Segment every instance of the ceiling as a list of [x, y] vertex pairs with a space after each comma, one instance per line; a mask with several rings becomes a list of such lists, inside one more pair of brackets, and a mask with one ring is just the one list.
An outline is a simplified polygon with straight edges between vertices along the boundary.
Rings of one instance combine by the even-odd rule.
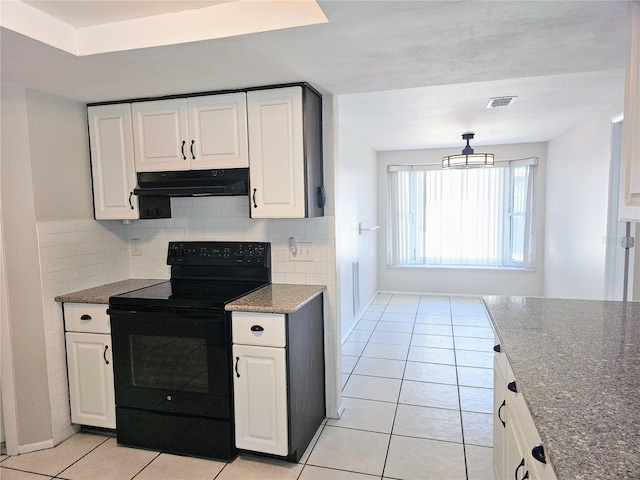
[[[452, 147], [462, 146], [461, 134], [470, 130], [477, 134], [471, 146], [547, 141], [597, 112], [622, 107], [629, 1], [375, 1], [332, 0], [317, 3], [329, 22], [272, 28], [267, 31], [160, 46], [108, 52], [78, 56], [11, 30], [2, 18], [0, 70], [2, 85], [17, 85], [84, 102], [120, 100], [302, 81], [308, 81], [322, 92], [338, 95], [340, 122], [377, 150]], [[30, 1], [20, 5], [36, 9], [57, 24], [79, 32], [107, 28], [114, 32], [136, 25], [150, 36], [159, 34], [148, 26], [159, 25], [173, 15], [197, 15], [204, 18], [205, 13], [240, 7], [258, 12], [265, 2], [247, 0], [228, 2], [154, 2], [84, 1]], [[509, 107], [485, 108], [490, 97], [515, 95], [519, 97]], [[301, 1], [266, 2], [294, 8], [316, 2]], [[282, 20], [282, 15], [262, 15], [262, 21]], [[109, 17], [96, 5], [109, 6]], [[164, 39], [172, 33], [159, 29]], [[0, 9], [12, 0], [1, 0]]]

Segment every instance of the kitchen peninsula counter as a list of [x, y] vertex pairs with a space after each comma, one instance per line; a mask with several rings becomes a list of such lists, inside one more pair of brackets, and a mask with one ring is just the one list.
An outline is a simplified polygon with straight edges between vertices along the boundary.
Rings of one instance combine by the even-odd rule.
[[526, 402], [543, 444], [558, 479], [640, 479], [640, 302], [627, 302], [555, 299], [524, 297], [490, 296], [483, 300], [513, 371], [518, 387]]
[[159, 279], [128, 279], [91, 288], [67, 294], [61, 295], [55, 297], [55, 302], [76, 303], [109, 304], [109, 297], [129, 292], [168, 281]]
[[269, 285], [229, 303], [224, 307], [228, 311], [235, 311], [288, 314], [295, 312], [318, 295], [325, 291], [326, 287], [322, 285], [273, 284]]

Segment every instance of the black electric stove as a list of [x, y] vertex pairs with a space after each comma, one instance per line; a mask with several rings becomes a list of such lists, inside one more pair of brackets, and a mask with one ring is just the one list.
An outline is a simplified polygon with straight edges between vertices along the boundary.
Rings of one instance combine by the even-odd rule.
[[110, 298], [109, 314], [111, 318], [118, 444], [177, 453], [229, 460], [237, 453], [234, 444], [231, 356], [231, 329], [230, 314], [223, 309], [226, 303], [269, 284], [271, 280], [270, 244], [258, 242], [169, 242], [167, 264], [171, 265], [171, 280], [163, 283]]

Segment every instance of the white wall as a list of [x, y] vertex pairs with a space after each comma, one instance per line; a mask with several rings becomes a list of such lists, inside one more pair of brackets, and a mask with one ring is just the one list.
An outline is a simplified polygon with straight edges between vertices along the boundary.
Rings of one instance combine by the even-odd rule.
[[546, 230], [544, 276], [544, 296], [551, 297], [587, 299], [605, 299], [605, 268], [607, 233], [607, 218], [609, 175], [611, 148], [612, 117], [620, 113], [620, 109], [608, 109], [588, 118], [584, 122], [548, 142], [546, 203], [547, 211], [545, 222]]
[[[338, 163], [339, 175], [336, 179], [336, 265], [339, 281], [339, 307], [341, 326], [341, 337], [344, 341], [360, 316], [377, 291], [377, 235], [379, 230], [359, 233], [359, 222], [365, 223], [368, 228], [377, 225], [377, 177], [376, 152], [363, 141], [341, 124], [339, 134], [339, 158]], [[360, 280], [357, 295], [359, 295], [359, 307], [354, 310], [354, 283], [352, 267], [355, 260], [359, 260], [359, 276]]]
[[27, 112], [29, 123], [30, 154], [33, 171], [34, 201], [37, 221], [84, 219], [93, 219], [91, 178], [87, 138], [88, 130], [86, 108], [84, 104], [32, 90], [27, 90]]
[[482, 295], [493, 294], [539, 296], [543, 291], [544, 225], [545, 206], [544, 197], [546, 153], [546, 144], [542, 143], [483, 146], [482, 151], [493, 152], [497, 161], [501, 161], [533, 157], [538, 157], [535, 194], [536, 250], [535, 268], [528, 270], [444, 268], [391, 267], [387, 266], [387, 199], [388, 185], [387, 165], [439, 163], [444, 155], [459, 153], [459, 149], [439, 149], [378, 152], [378, 190], [379, 194], [378, 219], [382, 227], [379, 234], [378, 263], [378, 286], [381, 291], [401, 291], [423, 293], [462, 294]]
[[[2, 364], [2, 382], [13, 376], [14, 384], [9, 386], [13, 393], [14, 410], [18, 427], [15, 435], [18, 445], [31, 449], [52, 445], [52, 424], [49, 392], [40, 266], [39, 262], [31, 159], [27, 99], [24, 89], [4, 86], [1, 90], [1, 136], [0, 191], [2, 208], [2, 226], [7, 298], [6, 307], [3, 311], [3, 332], [11, 334], [9, 341], [2, 340], [11, 349], [12, 361], [10, 365]], [[12, 369], [7, 377], [4, 369]]]

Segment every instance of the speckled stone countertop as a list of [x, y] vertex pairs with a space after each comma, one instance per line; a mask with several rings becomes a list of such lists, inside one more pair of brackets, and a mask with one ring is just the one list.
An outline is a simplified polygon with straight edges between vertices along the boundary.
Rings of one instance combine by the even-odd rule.
[[228, 311], [241, 311], [271, 313], [293, 313], [305, 304], [324, 291], [327, 287], [319, 285], [271, 284], [263, 288], [240, 298], [226, 305], [225, 308]]
[[640, 479], [640, 302], [623, 302], [491, 296], [483, 299], [516, 378], [518, 387], [523, 394], [558, 479]]
[[92, 288], [55, 297], [55, 302], [85, 303], [108, 304], [110, 296], [121, 294], [164, 282], [168, 280], [150, 279], [129, 279]]

